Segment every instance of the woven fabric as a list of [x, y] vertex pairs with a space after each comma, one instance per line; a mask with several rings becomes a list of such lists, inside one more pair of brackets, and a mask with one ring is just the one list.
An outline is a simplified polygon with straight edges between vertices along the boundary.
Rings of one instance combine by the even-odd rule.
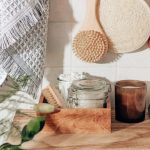
[[[1, 0], [0, 5], [7, 6], [0, 11], [1, 17], [0, 32], [1, 30], [0, 41], [1, 41], [0, 46], [0, 63], [5, 70], [12, 78], [16, 79], [22, 75], [26, 75], [30, 76], [30, 80], [24, 90], [30, 94], [35, 96], [38, 88], [42, 79], [44, 70], [44, 61], [46, 49], [47, 30], [49, 6], [49, 0]], [[8, 24], [8, 26], [3, 29], [4, 24]], [[13, 22], [10, 26], [10, 19]]]
[[45, 9], [45, 5], [47, 0], [1, 0], [0, 3], [0, 30], [1, 28], [0, 37], [0, 47], [1, 49], [5, 49], [9, 47], [10, 45], [14, 43], [28, 31], [30, 30], [30, 28], [36, 24], [40, 18], [42, 13], [44, 13]]

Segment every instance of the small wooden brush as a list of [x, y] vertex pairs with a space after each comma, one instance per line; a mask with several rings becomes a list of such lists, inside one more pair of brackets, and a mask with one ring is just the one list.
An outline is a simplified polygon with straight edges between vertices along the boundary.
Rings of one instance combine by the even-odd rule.
[[76, 35], [73, 41], [73, 44], [72, 44], [75, 55], [81, 59], [82, 60], [88, 62], [96, 62], [102, 59], [103, 56], [107, 53], [108, 49], [108, 42], [107, 38], [102, 29], [100, 25], [97, 20], [96, 13], [96, 6], [98, 1], [96, 0], [86, 0], [87, 2], [87, 13], [84, 21], [79, 33]]
[[47, 88], [42, 91], [42, 93], [45, 98], [49, 104], [53, 105], [58, 108], [66, 107], [65, 102], [62, 97], [54, 86], [50, 86], [50, 84]]

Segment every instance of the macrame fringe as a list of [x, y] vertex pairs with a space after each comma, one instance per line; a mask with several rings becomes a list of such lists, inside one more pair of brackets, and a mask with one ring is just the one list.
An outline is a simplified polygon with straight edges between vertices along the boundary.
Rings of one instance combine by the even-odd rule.
[[0, 49], [3, 50], [7, 48], [11, 45], [15, 43], [19, 38], [24, 36], [27, 31], [36, 24], [45, 10], [44, 8], [48, 0], [37, 0], [35, 7], [30, 9], [31, 10], [28, 10], [26, 14], [15, 24], [14, 25], [14, 26], [3, 35], [1, 35], [2, 37], [0, 39]]
[[[0, 38], [0, 63], [4, 70], [8, 73], [10, 77], [16, 80], [21, 76], [26, 75], [27, 75], [27, 72], [20, 67], [19, 64], [17, 64], [10, 54], [7, 52], [7, 48], [11, 48], [9, 47], [16, 42], [28, 32], [31, 28], [37, 24], [43, 14], [47, 13], [47, 9], [46, 9], [48, 4], [48, 0], [36, 0], [36, 4], [34, 8], [32, 8], [29, 10], [27, 12], [17, 23]], [[28, 94], [34, 96], [32, 97], [37, 98], [37, 91], [39, 90], [39, 86], [41, 82], [41, 81], [39, 78], [37, 79], [38, 83], [35, 83], [33, 79], [33, 77], [31, 77], [26, 87], [24, 87], [23, 91], [27, 92]]]

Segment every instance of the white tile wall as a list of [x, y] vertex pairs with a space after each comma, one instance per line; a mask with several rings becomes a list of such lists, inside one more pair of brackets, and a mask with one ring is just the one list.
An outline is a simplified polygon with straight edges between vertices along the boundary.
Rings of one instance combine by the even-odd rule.
[[[48, 39], [47, 58], [46, 65], [48, 69], [46, 69], [45, 80], [47, 82], [57, 83], [57, 76], [61, 73], [69, 73], [72, 71], [84, 72], [88, 72], [94, 75], [104, 76], [114, 83], [116, 80], [127, 79], [135, 79], [147, 81], [147, 83], [150, 82], [150, 50], [145, 46], [136, 52], [122, 55], [119, 56], [114, 54], [109, 53], [105, 59], [99, 63], [95, 64], [91, 64], [80, 61], [79, 59], [75, 57], [72, 51], [71, 42], [78, 30], [80, 25], [79, 24], [83, 19], [85, 11], [85, 0], [50, 0], [50, 5], [49, 28]], [[114, 97], [114, 92], [112, 92], [112, 97]], [[150, 92], [150, 88], [148, 88], [148, 92]], [[150, 0], [147, 0], [149, 3], [150, 5]]]
[[136, 79], [134, 80], [138, 79], [136, 80], [150, 81], [150, 67], [130, 67], [126, 66], [128, 67], [118, 67], [117, 74], [117, 79], [121, 80], [126, 79]]
[[136, 52], [132, 53], [130, 53], [122, 55], [122, 56], [117, 63], [118, 65], [118, 67], [137, 67], [135, 68], [140, 67], [146, 68], [144, 67], [150, 67], [150, 60], [149, 62], [150, 54], [150, 49], [146, 47], [146, 44], [143, 48], [143, 51]]
[[69, 68], [56, 67], [52, 68], [54, 67], [49, 67], [45, 69], [45, 73], [43, 85], [44, 87], [46, 83], [47, 84], [49, 81], [51, 85], [52, 84], [57, 84], [57, 77], [60, 75], [58, 74], [64, 73], [68, 74], [72, 72], [69, 72], [72, 70]]

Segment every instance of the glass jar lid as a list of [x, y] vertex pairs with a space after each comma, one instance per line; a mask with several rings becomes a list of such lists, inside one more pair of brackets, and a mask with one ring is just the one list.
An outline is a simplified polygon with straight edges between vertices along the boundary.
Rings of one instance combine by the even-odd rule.
[[84, 80], [80, 79], [82, 80], [77, 80], [72, 83], [72, 88], [76, 89], [77, 90], [100, 90], [105, 89], [107, 83], [105, 82], [107, 81], [95, 79], [82, 79]]

